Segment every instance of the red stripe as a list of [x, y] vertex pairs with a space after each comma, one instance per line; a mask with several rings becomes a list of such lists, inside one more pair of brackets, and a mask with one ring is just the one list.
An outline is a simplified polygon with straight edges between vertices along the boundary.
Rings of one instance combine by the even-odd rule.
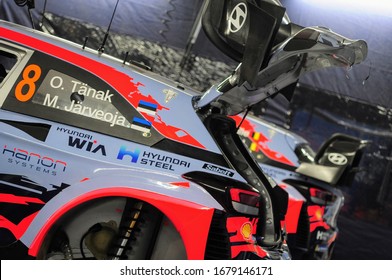
[[189, 188], [190, 187], [190, 183], [188, 182], [170, 182], [169, 184], [173, 185], [174, 186], [185, 188]]
[[2, 193], [1, 195], [0, 193], [0, 203], [6, 203], [21, 204], [28, 205], [29, 203], [44, 204], [46, 203], [37, 198], [21, 196], [17, 196], [12, 194], [6, 194]]

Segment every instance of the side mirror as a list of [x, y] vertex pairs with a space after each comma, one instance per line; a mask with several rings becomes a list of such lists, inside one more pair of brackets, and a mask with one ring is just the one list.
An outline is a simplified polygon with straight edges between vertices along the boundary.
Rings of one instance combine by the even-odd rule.
[[362, 151], [369, 142], [344, 134], [334, 134], [328, 140], [324, 142], [314, 158], [314, 163], [301, 163], [299, 167], [296, 170], [298, 173], [318, 179], [334, 185], [351, 185], [358, 167], [363, 151]]
[[271, 50], [285, 13], [285, 8], [276, 4], [260, 0], [256, 1], [242, 0], [209, 0], [208, 4], [202, 19], [203, 29], [209, 38], [220, 50], [233, 59], [242, 63], [240, 69], [239, 84], [246, 82], [253, 84], [259, 71], [262, 67]]
[[351, 166], [358, 161], [359, 161], [358, 157], [360, 156], [358, 152], [366, 146], [368, 142], [358, 139], [358, 138], [343, 134], [334, 134], [329, 139], [324, 142], [317, 153], [315, 157], [315, 163], [322, 165], [329, 166]]

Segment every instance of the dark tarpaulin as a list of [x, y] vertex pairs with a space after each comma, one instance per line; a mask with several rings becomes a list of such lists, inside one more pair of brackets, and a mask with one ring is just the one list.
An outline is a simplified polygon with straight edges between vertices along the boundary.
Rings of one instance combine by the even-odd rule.
[[[361, 162], [361, 166], [352, 185], [342, 189], [345, 196], [345, 203], [338, 221], [340, 232], [336, 245], [334, 259], [392, 259], [392, 176], [391, 172], [392, 148], [392, 47], [392, 5], [380, 6], [380, 2], [388, 5], [388, 1], [320, 1], [296, 0], [282, 0], [292, 21], [305, 26], [322, 25], [351, 38], [365, 39], [368, 44], [368, 58], [360, 65], [355, 66], [351, 69], [331, 69], [315, 72], [302, 78], [301, 82], [313, 87], [310, 92], [303, 89], [295, 95], [292, 104], [292, 129], [310, 141], [315, 149], [332, 133], [341, 132], [371, 141]], [[317, 6], [322, 2], [325, 6]]]
[[[149, 0], [145, 1], [135, 0], [120, 0], [111, 26], [111, 30], [116, 33], [126, 34], [147, 39], [153, 41], [170, 43], [173, 47], [184, 48], [188, 37], [201, 4], [202, 0], [190, 0], [186, 1], [172, 0]], [[64, 1], [50, 0], [46, 0], [46, 12], [65, 17], [93, 24], [106, 29], [112, 16], [117, 0], [97, 0], [91, 1], [69, 0]], [[30, 26], [29, 19], [15, 4], [13, 0], [0, 0], [0, 17], [15, 22]], [[45, 5], [45, 0], [35, 0], [34, 18], [39, 21]]]
[[[218, 57], [229, 64], [194, 55], [193, 53], [184, 67], [179, 67], [182, 61], [187, 41], [203, 0], [194, 1], [170, 0], [150, 0], [146, 1], [126, 0], [120, 0], [111, 26], [110, 33], [105, 48], [105, 53], [112, 55], [121, 59], [125, 58], [125, 53], [129, 51], [128, 59], [142, 62], [153, 68], [155, 72], [191, 87], [203, 91], [210, 87], [212, 83], [219, 83], [232, 71], [237, 64], [225, 56], [209, 42], [203, 33], [199, 34], [202, 39], [198, 45], [206, 57]], [[83, 45], [85, 37], [88, 37], [87, 47], [98, 49], [102, 42], [106, 32], [116, 4], [116, 0], [81, 1], [73, 0], [60, 2], [52, 0], [46, 0], [45, 17], [41, 16], [45, 6], [45, 0], [35, 0], [36, 7], [32, 12], [36, 28], [41, 29], [42, 22], [47, 32]], [[27, 11], [27, 7], [20, 8], [11, 0], [0, 0], [0, 18], [26, 26], [31, 27], [30, 21]]]
[[344, 192], [345, 202], [338, 220], [339, 234], [336, 244], [334, 259], [392, 259], [392, 194], [391, 190], [392, 178], [391, 170], [392, 156], [392, 134], [388, 115], [377, 107], [349, 98], [331, 93], [321, 92], [313, 88], [301, 86], [296, 89], [291, 105], [292, 114], [291, 129], [309, 141], [312, 147], [316, 150], [334, 133], [344, 133], [370, 142], [364, 150], [363, 155], [352, 182], [338, 187]]
[[[369, 45], [369, 57], [364, 63], [351, 69], [328, 69], [309, 74], [300, 80], [307, 87], [298, 87], [291, 103], [279, 102], [270, 115], [263, 115], [282, 121], [291, 120], [291, 129], [310, 141], [315, 149], [335, 132], [341, 132], [373, 141], [362, 163], [365, 172], [359, 173], [352, 187], [343, 189], [346, 197], [346, 203], [339, 224], [341, 230], [336, 249], [336, 259], [392, 259], [390, 235], [392, 231], [392, 195], [389, 187], [384, 191], [382, 186], [387, 164], [391, 160], [392, 138], [391, 134], [392, 104], [389, 92], [392, 88], [392, 51], [391, 46], [392, 22], [391, 17], [383, 15], [378, 17], [364, 13], [349, 13], [341, 11], [325, 11], [311, 5], [304, 5], [311, 2], [306, 0], [281, 1], [286, 4], [291, 20], [304, 26], [323, 25], [350, 38], [366, 39]], [[221, 81], [233, 68], [235, 64], [228, 60], [230, 65], [194, 56], [182, 75], [178, 74], [178, 66], [195, 18], [202, 1], [182, 0], [120, 0], [105, 52], [120, 57], [128, 50], [132, 50], [129, 57], [150, 64], [155, 72], [203, 91], [212, 83]], [[97, 49], [108, 26], [116, 1], [112, 0], [83, 1], [77, 0], [59, 1], [47, 0], [47, 21], [53, 34], [82, 44], [85, 36], [90, 36], [88, 46]], [[28, 14], [15, 5], [13, 0], [0, 0], [0, 18], [30, 26]], [[213, 57], [223, 58], [202, 33], [193, 52]], [[45, 0], [36, 0], [36, 9], [32, 12], [37, 25], [40, 21]], [[274, 101], [259, 110], [264, 111], [265, 107], [274, 107]], [[354, 101], [358, 98], [368, 103]], [[370, 69], [370, 77], [362, 84], [369, 74]], [[354, 228], [351, 221], [356, 221]]]
[[[302, 83], [318, 88], [360, 99], [369, 103], [383, 106], [388, 109], [392, 108], [392, 98], [390, 98], [392, 86], [392, 24], [392, 5], [385, 7], [378, 7], [379, 3], [386, 3], [380, 0], [371, 2], [376, 8], [370, 10], [363, 5], [364, 1], [348, 1], [346, 5], [335, 0], [328, 5], [324, 3], [329, 1], [321, 1], [324, 6], [320, 6], [320, 1], [300, 0], [281, 0], [282, 4], [287, 8], [287, 13], [292, 21], [303, 26], [325, 26], [349, 38], [356, 39], [363, 39], [368, 42], [369, 52], [368, 57], [365, 62], [350, 69], [328, 69], [311, 73], [300, 79]], [[111, 28], [113, 32], [128, 35], [166, 44], [175, 48], [184, 49], [203, 0], [150, 0], [146, 1], [134, 0], [120, 0]], [[99, 26], [106, 30], [117, 0], [100, 0], [90, 1], [70, 0], [64, 1], [46, 0], [46, 11], [56, 15], [79, 20]], [[29, 26], [27, 14], [21, 12], [12, 0], [0, 0], [0, 17]], [[202, 32], [200, 37], [195, 46], [194, 52], [206, 56], [219, 56], [220, 61], [223, 56], [210, 44]], [[33, 12], [35, 20], [39, 21], [44, 8], [45, 0], [36, 0], [36, 8]], [[77, 38], [77, 33], [72, 35]]]
[[[316, 88], [324, 89], [329, 91], [359, 99], [371, 104], [377, 104], [392, 109], [392, 16], [392, 6], [390, 1], [374, 0], [376, 1], [335, 1], [285, 0], [281, 0], [282, 4], [287, 8], [287, 13], [292, 21], [303, 26], [324, 26], [351, 39], [364, 39], [368, 44], [368, 57], [362, 64], [354, 66], [351, 70], [337, 69], [329, 69], [312, 73], [302, 78], [301, 82], [308, 84]], [[361, 82], [369, 76], [370, 75], [364, 84]]]
[[[135, 0], [119, 0], [119, 1], [111, 27], [111, 34], [117, 34], [128, 35], [134, 38], [138, 38], [165, 45], [180, 50], [184, 50], [186, 46], [196, 18], [204, 0], [149, 0], [145, 1]], [[90, 24], [98, 27], [106, 31], [109, 25], [117, 0], [96, 0], [92, 1], [70, 0], [65, 1], [49, 0], [35, 0], [35, 8], [32, 12], [36, 26], [45, 21], [41, 13], [49, 14]], [[0, 18], [26, 26], [31, 26], [26, 6], [22, 9], [15, 4], [13, 0], [0, 0]], [[194, 54], [199, 54], [204, 57], [216, 59], [231, 64], [233, 68], [236, 64], [215, 47], [207, 38], [201, 29], [193, 51]], [[83, 35], [91, 36], [91, 34], [72, 34], [72, 30], [69, 30], [69, 34], [63, 34], [68, 38], [72, 38], [78, 42], [83, 42]], [[103, 34], [101, 38], [94, 38], [103, 40]]]

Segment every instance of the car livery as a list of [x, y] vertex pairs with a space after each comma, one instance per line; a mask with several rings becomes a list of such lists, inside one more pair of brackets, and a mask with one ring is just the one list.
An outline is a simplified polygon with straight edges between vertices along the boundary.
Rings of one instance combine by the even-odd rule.
[[[338, 233], [337, 220], [339, 212], [344, 202], [344, 197], [338, 187], [348, 183], [347, 178], [353, 175], [351, 171], [358, 165], [361, 155], [361, 150], [366, 146], [366, 142], [347, 135], [337, 134], [327, 141], [319, 154], [323, 153], [323, 157], [329, 159], [329, 165], [316, 159], [322, 157], [316, 154], [305, 139], [290, 131], [254, 116], [249, 116], [244, 120], [239, 116], [234, 116], [237, 125], [241, 124], [238, 131], [243, 141], [260, 165], [264, 172], [273, 178], [279, 186], [288, 192], [289, 196], [288, 210], [285, 221], [289, 247], [294, 259], [310, 258], [315, 259], [327, 259], [331, 258]], [[303, 172], [303, 164], [310, 165], [316, 173]], [[319, 174], [330, 172], [329, 168], [336, 170], [335, 176], [327, 177]]]
[[[203, 94], [181, 87], [155, 74], [104, 54], [101, 50], [95, 51], [41, 32], [0, 21], [0, 204], [0, 258], [73, 259], [284, 259], [289, 257], [283, 227], [288, 201], [287, 193], [266, 176], [248, 152], [236, 132], [235, 122], [227, 116], [243, 111], [254, 102], [258, 102], [298, 80], [298, 76], [321, 67], [313, 64], [317, 56], [330, 61], [323, 66], [345, 67], [348, 60], [353, 64], [359, 63], [367, 56], [366, 42], [350, 40], [323, 28], [300, 28], [295, 24], [284, 42], [280, 43], [271, 55], [259, 54], [260, 65], [247, 74], [229, 80]], [[263, 7], [244, 0], [241, 4], [257, 12], [245, 15], [262, 21]], [[271, 17], [277, 19], [268, 29], [276, 33], [275, 22], [281, 22], [284, 15], [282, 7], [274, 2]], [[312, 36], [303, 39], [312, 43], [313, 47], [306, 49], [291, 44], [307, 34]], [[248, 19], [238, 31], [253, 34], [259, 31]], [[247, 97], [250, 82], [256, 82], [258, 91], [251, 89], [252, 99]], [[212, 5], [206, 9], [205, 18], [210, 19], [216, 7]], [[238, 6], [229, 5], [220, 11], [227, 15]], [[273, 71], [276, 79], [270, 80], [263, 77]], [[240, 43], [246, 36], [229, 41]], [[274, 36], [267, 36], [271, 43]]]

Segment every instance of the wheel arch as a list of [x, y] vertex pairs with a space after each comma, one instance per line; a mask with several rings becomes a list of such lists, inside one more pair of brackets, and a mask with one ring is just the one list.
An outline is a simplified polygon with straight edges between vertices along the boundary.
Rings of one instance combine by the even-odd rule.
[[[107, 184], [98, 178], [91, 180], [87, 180], [76, 184], [63, 191], [62, 195], [57, 196], [52, 200], [48, 202], [38, 214], [29, 228], [21, 239], [29, 248], [29, 255], [36, 257], [45, 238], [55, 224], [70, 211], [86, 203], [105, 197], [120, 197], [137, 199], [148, 203], [156, 208], [171, 221], [179, 233], [184, 244], [188, 259], [202, 259], [204, 256], [204, 252], [211, 220], [215, 208], [222, 207], [215, 201], [210, 201], [212, 199], [208, 193], [201, 191], [199, 187], [191, 183], [184, 184], [186, 187], [176, 184], [172, 185], [172, 189], [159, 192], [162, 182], [148, 183], [149, 187], [144, 183], [139, 182], [141, 187], [136, 188], [123, 183], [111, 184]], [[198, 193], [200, 197], [194, 201], [191, 200], [192, 194]], [[184, 194], [189, 188], [194, 188], [188, 195]], [[207, 204], [198, 203], [199, 199], [201, 202], [203, 196]], [[196, 234], [198, 242], [194, 242]], [[182, 178], [181, 181], [187, 181]], [[184, 198], [188, 196], [189, 200]]]

